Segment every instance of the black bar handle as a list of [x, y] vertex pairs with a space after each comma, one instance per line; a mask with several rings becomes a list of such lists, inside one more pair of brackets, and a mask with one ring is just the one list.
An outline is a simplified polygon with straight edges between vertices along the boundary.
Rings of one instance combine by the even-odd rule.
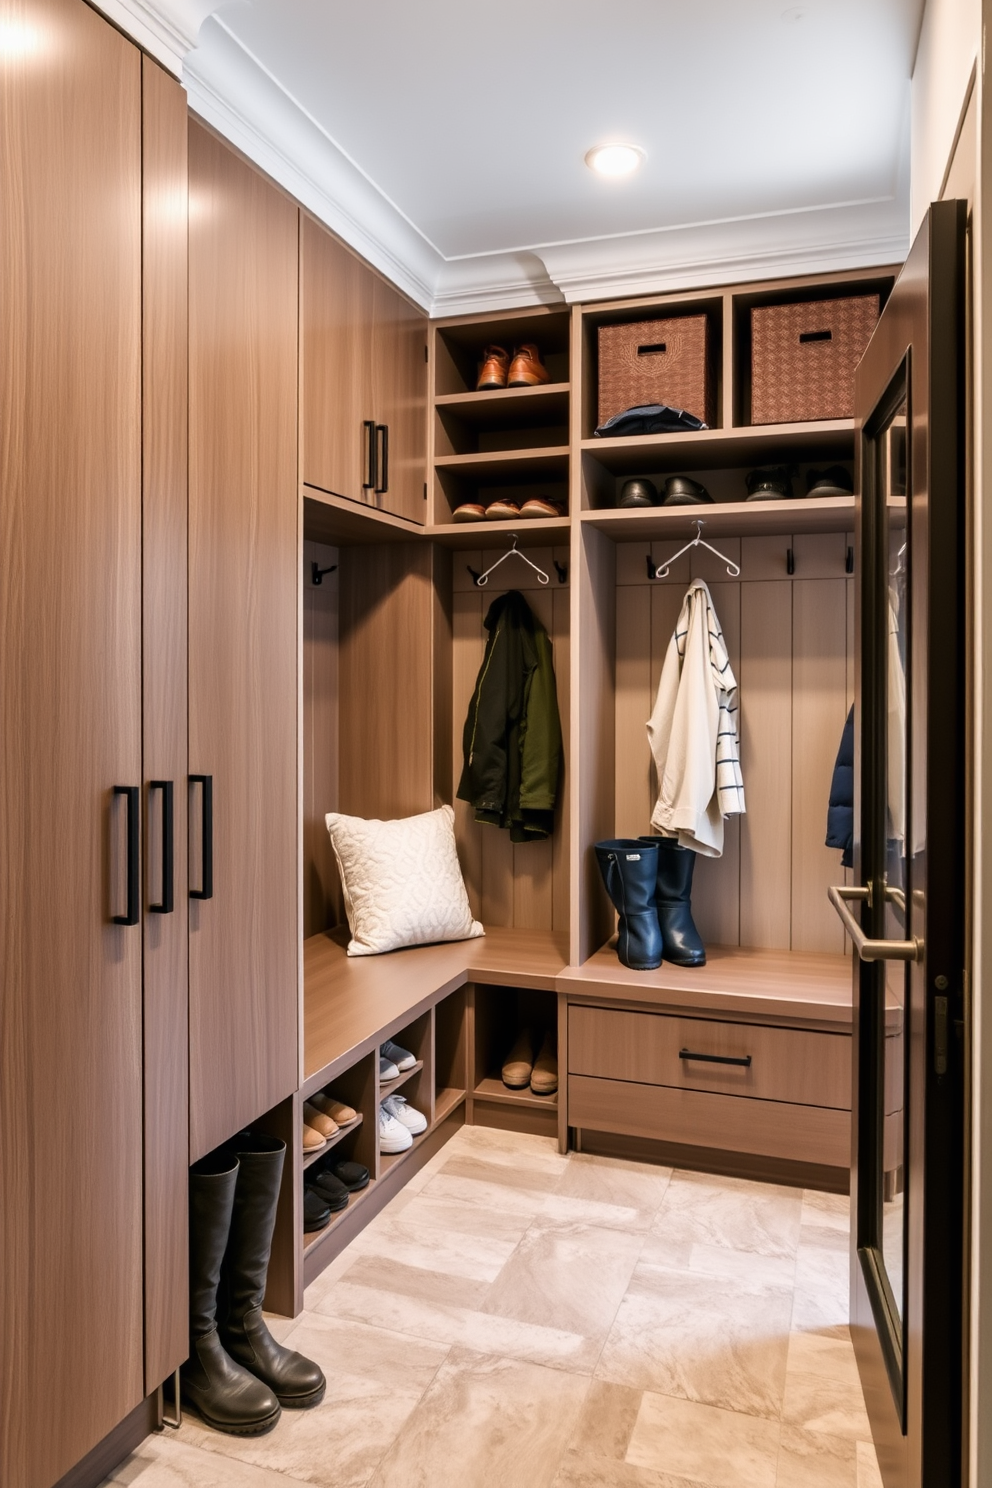
[[691, 1051], [687, 1049], [681, 1049], [678, 1054], [681, 1061], [689, 1060], [744, 1067], [750, 1067], [753, 1057], [749, 1054], [745, 1056], [719, 1056], [711, 1054]]
[[212, 775], [198, 774], [190, 774], [189, 779], [192, 784], [200, 784], [202, 788], [202, 832], [201, 845], [202, 873], [201, 888], [189, 890], [190, 898], [204, 900], [213, 898], [213, 808]]
[[123, 795], [126, 799], [127, 819], [127, 910], [125, 914], [112, 916], [113, 923], [125, 926], [137, 926], [139, 919], [139, 894], [140, 886], [139, 863], [139, 816], [140, 794], [139, 787], [114, 785], [113, 796]]
[[377, 452], [377, 481], [375, 487], [375, 494], [381, 495], [388, 492], [389, 482], [389, 430], [388, 425], [381, 424], [376, 426], [376, 430], [379, 441]]
[[377, 426], [374, 420], [364, 420], [363, 425], [366, 438], [366, 478], [363, 482], [363, 490], [375, 491], [377, 484]]
[[150, 784], [150, 791], [162, 790], [162, 897], [160, 903], [149, 903], [149, 910], [154, 913], [171, 914], [174, 910], [174, 782], [170, 780], [152, 780]]

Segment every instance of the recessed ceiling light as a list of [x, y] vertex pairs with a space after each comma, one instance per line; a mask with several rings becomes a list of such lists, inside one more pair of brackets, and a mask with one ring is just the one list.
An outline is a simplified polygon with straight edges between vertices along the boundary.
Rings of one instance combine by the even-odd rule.
[[632, 174], [646, 157], [645, 151], [638, 146], [624, 143], [611, 143], [597, 146], [589, 150], [584, 157], [588, 167], [600, 175], [616, 178]]

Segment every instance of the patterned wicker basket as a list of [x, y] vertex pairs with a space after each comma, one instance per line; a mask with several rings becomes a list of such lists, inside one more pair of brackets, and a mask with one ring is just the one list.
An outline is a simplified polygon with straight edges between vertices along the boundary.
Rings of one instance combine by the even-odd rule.
[[714, 399], [708, 352], [708, 317], [704, 314], [598, 327], [598, 421], [600, 425], [616, 414], [634, 406], [657, 403], [687, 411], [712, 426]]
[[752, 308], [752, 363], [751, 424], [758, 425], [854, 417], [854, 374], [879, 316], [878, 295], [853, 297]]

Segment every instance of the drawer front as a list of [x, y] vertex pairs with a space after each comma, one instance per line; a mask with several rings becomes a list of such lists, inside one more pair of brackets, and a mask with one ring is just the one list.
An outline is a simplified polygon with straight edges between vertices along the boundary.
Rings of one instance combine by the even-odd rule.
[[568, 1074], [845, 1110], [851, 1108], [851, 1038], [846, 1035], [572, 1005], [569, 1009], [568, 1040]]
[[849, 1168], [851, 1152], [851, 1119], [849, 1111], [760, 1100], [741, 1100], [732, 1096], [569, 1074], [568, 1081], [568, 1122], [570, 1126], [726, 1151], [834, 1167]]

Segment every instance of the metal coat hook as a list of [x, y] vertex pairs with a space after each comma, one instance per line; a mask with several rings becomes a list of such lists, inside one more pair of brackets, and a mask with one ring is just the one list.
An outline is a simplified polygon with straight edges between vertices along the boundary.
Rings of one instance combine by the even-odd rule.
[[567, 565], [561, 564], [555, 559], [552, 559], [558, 578], [560, 584], [566, 584], [568, 576], [568, 570]]
[[313, 561], [311, 565], [311, 578], [313, 586], [318, 587], [322, 585], [322, 580], [325, 575], [332, 573], [337, 570], [337, 564], [321, 569], [317, 561]]
[[848, 574], [854, 574], [854, 550], [853, 546], [848, 546], [846, 551], [845, 572]]
[[794, 576], [795, 570], [795, 560], [793, 547], [787, 547], [786, 563], [787, 573]]
[[671, 566], [687, 552], [696, 547], [701, 546], [705, 548], [727, 566], [727, 574], [732, 577], [739, 577], [741, 572], [740, 566], [702, 538], [702, 528], [704, 524], [703, 519], [696, 519], [696, 536], [682, 547], [679, 551], [666, 560], [663, 566], [657, 568], [647, 556], [649, 580], [662, 579], [668, 576]]
[[512, 547], [479, 575], [469, 568], [477, 587], [484, 587], [493, 571], [508, 559], [515, 556], [519, 558], [531, 568], [537, 575], [539, 582], [543, 585], [547, 585], [550, 581], [548, 574], [518, 549], [518, 534], [512, 534]]

